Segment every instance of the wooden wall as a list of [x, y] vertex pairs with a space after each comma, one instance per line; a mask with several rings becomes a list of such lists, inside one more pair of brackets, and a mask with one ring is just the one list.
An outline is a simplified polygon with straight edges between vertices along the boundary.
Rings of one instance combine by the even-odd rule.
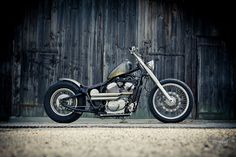
[[[135, 45], [140, 47], [141, 52], [146, 59], [156, 59], [156, 66], [155, 73], [159, 79], [170, 78], [177, 78], [183, 80], [190, 86], [194, 93], [196, 100], [192, 116], [202, 118], [218, 118], [220, 119], [235, 118], [235, 108], [233, 105], [235, 93], [235, 70], [234, 60], [230, 56], [233, 52], [227, 46], [227, 41], [222, 36], [221, 27], [210, 17], [195, 13], [199, 8], [193, 9], [194, 5], [190, 4], [186, 1], [162, 0], [41, 0], [34, 3], [29, 7], [25, 9], [22, 20], [16, 25], [12, 45], [13, 45], [12, 66], [12, 99], [11, 116], [43, 116], [45, 115], [42, 103], [44, 94], [48, 86], [55, 81], [62, 77], [67, 77], [75, 79], [86, 85], [97, 83], [105, 80], [108, 73], [118, 64], [126, 58], [133, 60], [127, 50], [130, 46]], [[147, 108], [147, 102], [148, 92], [144, 92], [138, 111], [134, 117], [139, 118], [148, 118], [152, 117]], [[149, 91], [153, 83], [148, 83]]]

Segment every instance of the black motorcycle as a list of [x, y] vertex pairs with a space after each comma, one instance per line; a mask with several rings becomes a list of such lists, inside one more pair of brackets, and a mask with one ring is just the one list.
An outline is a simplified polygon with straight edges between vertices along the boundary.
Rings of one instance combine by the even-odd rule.
[[[137, 59], [137, 66], [133, 67], [131, 62], [127, 60], [116, 67], [108, 76], [106, 81], [102, 83], [90, 86], [85, 86], [72, 79], [66, 78], [62, 78], [57, 82], [49, 87], [45, 95], [44, 104], [45, 110], [48, 116], [53, 120], [60, 123], [69, 123], [78, 119], [82, 114], [84, 112], [94, 113], [100, 117], [122, 117], [129, 116], [137, 110], [138, 105], [143, 85], [144, 79], [150, 78], [155, 82], [155, 86], [151, 91], [149, 97], [149, 108], [154, 117], [163, 122], [167, 122], [173, 123], [182, 121], [190, 115], [193, 106], [194, 98], [190, 88], [182, 81], [175, 79], [167, 79], [159, 81], [153, 73], [154, 67], [154, 60], [145, 63], [138, 52], [138, 48], [132, 47], [129, 51]], [[85, 105], [87, 101], [89, 105]]]

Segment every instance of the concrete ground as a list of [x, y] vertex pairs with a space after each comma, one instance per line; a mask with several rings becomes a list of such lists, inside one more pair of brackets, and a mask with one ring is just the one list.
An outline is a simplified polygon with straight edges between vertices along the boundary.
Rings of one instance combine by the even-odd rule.
[[192, 157], [196, 156], [217, 157], [226, 156], [231, 157], [236, 156], [236, 121], [195, 121], [189, 120], [176, 124], [164, 124], [153, 119], [127, 119], [125, 122], [118, 119], [103, 119], [83, 118], [71, 124], [58, 124], [46, 118], [13, 118], [8, 122], [4, 122], [0, 123], [0, 157], [10, 157], [14, 156], [21, 157], [30, 157], [34, 156], [45, 157], [75, 156], [84, 157], [127, 157], [156, 157], [160, 156], [177, 157]]

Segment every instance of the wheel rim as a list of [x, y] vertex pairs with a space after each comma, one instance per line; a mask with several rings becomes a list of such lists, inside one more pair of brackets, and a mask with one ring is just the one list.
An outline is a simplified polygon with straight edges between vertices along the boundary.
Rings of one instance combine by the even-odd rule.
[[[61, 88], [57, 90], [52, 94], [52, 95], [50, 99], [50, 104], [53, 111], [55, 113], [60, 116], [67, 116], [72, 114], [74, 112], [66, 108], [61, 105], [61, 99], [74, 95], [76, 94], [71, 90], [67, 88]], [[67, 105], [68, 105], [72, 107], [77, 107], [77, 99], [69, 99], [69, 100], [62, 102], [65, 103]]]
[[189, 97], [185, 89], [179, 85], [178, 84], [170, 83], [166, 83], [168, 84], [164, 84], [163, 87], [171, 97], [174, 101], [174, 103], [172, 104], [168, 103], [168, 101], [159, 89], [156, 90], [153, 97], [153, 106], [156, 112], [162, 117], [166, 119], [176, 119], [184, 115], [186, 112], [189, 106]]

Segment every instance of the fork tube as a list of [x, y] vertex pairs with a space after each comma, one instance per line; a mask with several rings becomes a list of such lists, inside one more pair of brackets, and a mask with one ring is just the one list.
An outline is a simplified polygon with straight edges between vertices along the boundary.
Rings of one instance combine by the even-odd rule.
[[145, 64], [139, 56], [136, 56], [138, 55], [134, 53], [132, 54], [136, 57], [143, 67], [148, 73], [152, 79], [156, 84], [158, 87], [168, 100], [172, 102], [172, 99], [166, 91], [162, 86], [159, 81], [153, 73]]

